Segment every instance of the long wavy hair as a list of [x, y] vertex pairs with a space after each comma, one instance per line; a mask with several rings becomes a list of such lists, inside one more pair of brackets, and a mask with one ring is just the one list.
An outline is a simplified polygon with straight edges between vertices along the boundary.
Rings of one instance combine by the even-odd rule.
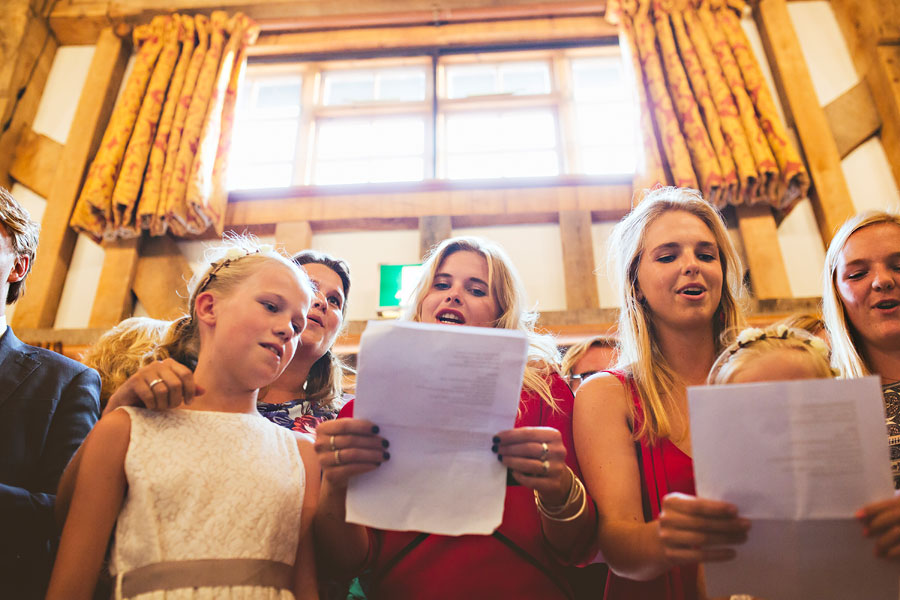
[[[305, 396], [308, 401], [313, 402], [320, 407], [325, 408], [332, 406], [334, 402], [341, 399], [343, 395], [342, 379], [344, 374], [349, 368], [330, 347], [311, 367], [305, 385]], [[342, 331], [346, 323], [347, 305], [350, 287], [350, 269], [347, 263], [326, 253], [314, 250], [303, 250], [292, 257], [293, 262], [300, 266], [308, 264], [320, 264], [332, 270], [341, 280], [344, 297], [344, 301], [341, 308], [342, 320]]]
[[839, 257], [851, 235], [863, 228], [877, 224], [888, 223], [900, 226], [900, 215], [884, 211], [869, 211], [854, 216], [847, 220], [838, 230], [831, 242], [826, 253], [823, 274], [823, 315], [832, 350], [832, 365], [840, 372], [840, 376], [846, 378], [862, 377], [871, 374], [871, 366], [861, 351], [862, 347], [858, 333], [849, 320], [837, 289], [836, 272]]
[[538, 314], [525, 306], [525, 293], [523, 284], [509, 257], [499, 245], [482, 238], [465, 236], [447, 239], [433, 249], [423, 265], [423, 272], [412, 294], [412, 301], [405, 311], [404, 319], [421, 322], [421, 310], [424, 299], [432, 287], [436, 273], [447, 257], [456, 252], [469, 251], [484, 257], [487, 263], [490, 289], [499, 306], [499, 315], [492, 325], [497, 328], [517, 329], [525, 333], [529, 342], [528, 360], [523, 380], [523, 387], [528, 391], [536, 393], [554, 410], [558, 409], [551, 392], [549, 378], [550, 373], [560, 373], [560, 355], [553, 336], [537, 334], [534, 329]]
[[742, 270], [740, 260], [728, 234], [721, 216], [696, 189], [665, 187], [646, 192], [642, 201], [616, 225], [610, 238], [610, 258], [615, 266], [609, 271], [616, 274], [621, 307], [618, 321], [619, 353], [618, 366], [633, 378], [640, 397], [639, 401], [645, 417], [641, 427], [633, 433], [636, 440], [645, 439], [651, 444], [672, 434], [672, 417], [678, 412], [670, 392], [684, 383], [668, 363], [660, 348], [649, 309], [639, 300], [637, 276], [638, 268], [644, 252], [646, 231], [655, 220], [669, 211], [681, 211], [695, 216], [705, 223], [715, 238], [723, 271], [721, 299], [713, 319], [717, 354], [731, 342], [736, 332], [743, 328], [744, 320], [739, 303], [743, 297]]

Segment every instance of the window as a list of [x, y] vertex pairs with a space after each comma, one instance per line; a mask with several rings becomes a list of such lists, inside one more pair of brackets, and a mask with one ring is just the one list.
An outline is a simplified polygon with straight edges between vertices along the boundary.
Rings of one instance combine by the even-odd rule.
[[625, 174], [634, 172], [637, 154], [637, 107], [624, 77], [618, 47], [599, 47], [321, 62], [283, 65], [254, 64], [249, 67], [238, 109], [229, 183], [231, 189], [386, 182], [404, 182], [437, 179], [460, 180], [495, 178], [549, 177], [570, 174]]

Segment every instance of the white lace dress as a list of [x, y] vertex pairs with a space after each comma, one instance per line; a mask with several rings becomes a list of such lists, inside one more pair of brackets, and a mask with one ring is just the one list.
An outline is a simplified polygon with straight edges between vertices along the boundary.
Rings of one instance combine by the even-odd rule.
[[[132, 429], [124, 467], [129, 488], [116, 525], [110, 568], [113, 577], [152, 563], [201, 559], [268, 559], [293, 565], [295, 561], [306, 475], [293, 433], [258, 415], [185, 410], [153, 411], [128, 406]], [[188, 588], [139, 594], [141, 600], [192, 600], [221, 599], [288, 600], [294, 597], [289, 591], [259, 586]]]

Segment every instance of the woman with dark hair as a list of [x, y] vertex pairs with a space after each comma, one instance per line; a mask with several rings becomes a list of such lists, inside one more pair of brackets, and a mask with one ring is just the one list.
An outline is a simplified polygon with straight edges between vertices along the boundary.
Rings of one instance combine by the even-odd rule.
[[307, 326], [301, 337], [301, 344], [284, 373], [270, 386], [261, 392], [257, 407], [260, 413], [272, 421], [313, 437], [316, 424], [335, 417], [348, 398], [343, 394], [342, 381], [345, 365], [332, 349], [336, 339], [343, 327], [346, 310], [346, 300], [350, 287], [349, 267], [346, 262], [316, 250], [305, 250], [293, 256], [293, 261], [307, 272], [317, 290], [312, 306], [307, 316]]

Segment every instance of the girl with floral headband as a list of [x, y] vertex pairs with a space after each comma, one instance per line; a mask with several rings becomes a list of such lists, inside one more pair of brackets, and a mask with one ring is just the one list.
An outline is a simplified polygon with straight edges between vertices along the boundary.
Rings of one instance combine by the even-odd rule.
[[836, 371], [831, 368], [828, 348], [824, 341], [804, 330], [783, 325], [776, 325], [765, 329], [749, 328], [741, 332], [733, 343], [720, 354], [709, 374], [707, 383], [715, 385], [721, 384], [825, 378], [836, 377]]
[[159, 357], [171, 357], [193, 370], [196, 384], [206, 390], [189, 404], [165, 412], [126, 406], [104, 415], [84, 442], [75, 488], [47, 598], [91, 599], [111, 532], [115, 529], [110, 564], [116, 598], [174, 599], [235, 597], [258, 599], [318, 598], [310, 529], [318, 495], [319, 469], [310, 442], [260, 416], [255, 408], [258, 390], [274, 381], [290, 362], [304, 328], [313, 293], [308, 276], [288, 259], [265, 247], [254, 247], [248, 240], [238, 239], [189, 285], [190, 314], [172, 323], [159, 349]]

